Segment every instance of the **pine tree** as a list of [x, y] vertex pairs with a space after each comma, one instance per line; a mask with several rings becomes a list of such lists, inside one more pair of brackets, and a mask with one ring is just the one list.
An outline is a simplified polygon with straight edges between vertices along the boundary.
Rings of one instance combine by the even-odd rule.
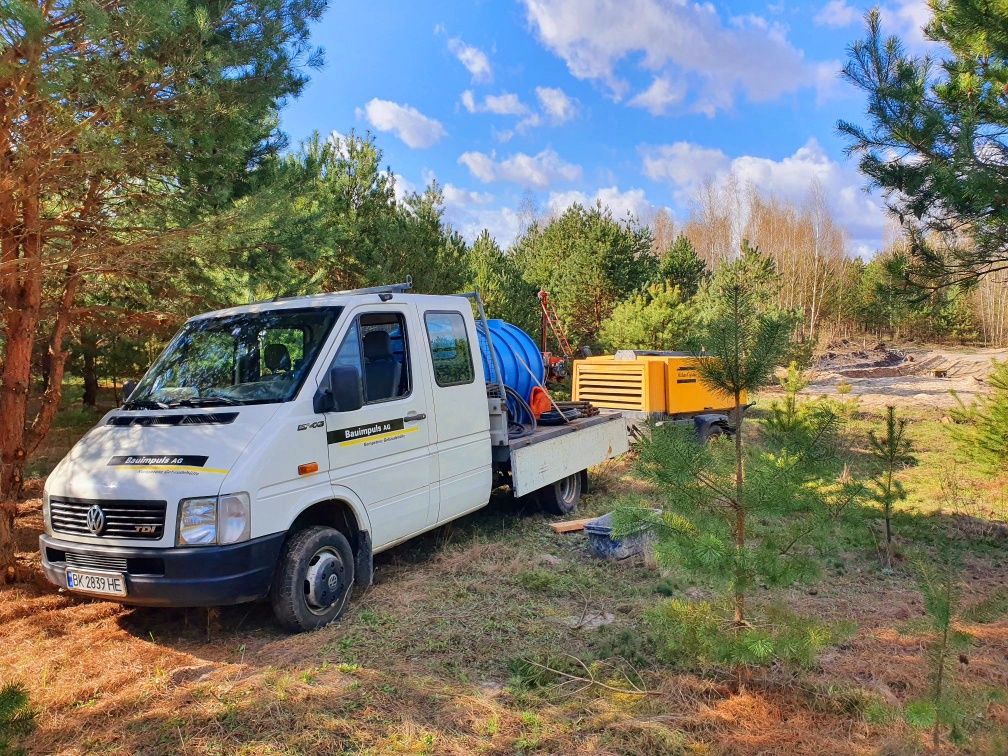
[[989, 394], [979, 397], [970, 407], [959, 401], [959, 406], [952, 413], [957, 424], [952, 427], [952, 433], [964, 454], [978, 462], [989, 475], [1003, 474], [1008, 456], [1008, 361], [996, 362], [988, 381], [992, 390]]
[[696, 294], [707, 275], [706, 265], [696, 252], [688, 237], [680, 233], [669, 246], [660, 260], [658, 272], [659, 279], [670, 283], [678, 288], [684, 299], [689, 299]]
[[896, 417], [895, 407], [891, 405], [887, 407], [885, 434], [880, 437], [871, 429], [868, 435], [871, 452], [876, 462], [877, 472], [872, 481], [872, 497], [882, 508], [885, 530], [885, 566], [891, 569], [893, 565], [893, 540], [892, 519], [893, 509], [896, 503], [905, 499], [907, 494], [903, 485], [895, 476], [900, 466], [913, 462], [910, 442], [905, 436], [906, 420]]
[[686, 348], [693, 334], [695, 320], [690, 307], [683, 300], [678, 288], [670, 283], [657, 283], [651, 285], [643, 292], [617, 305], [610, 316], [603, 322], [599, 335], [599, 340], [603, 348], [608, 351], [623, 349], [648, 350], [672, 350]]
[[1008, 591], [1001, 590], [970, 606], [964, 606], [960, 578], [960, 565], [948, 542], [942, 542], [938, 554], [918, 557], [913, 561], [918, 587], [924, 601], [926, 634], [925, 650], [929, 671], [929, 684], [926, 697], [909, 701], [904, 710], [905, 720], [913, 726], [930, 731], [932, 748], [939, 749], [943, 730], [956, 745], [965, 743], [971, 730], [982, 723], [983, 696], [956, 687], [955, 672], [975, 638], [969, 625], [995, 622], [1008, 615]]
[[701, 380], [708, 388], [728, 398], [733, 407], [735, 472], [734, 477], [734, 494], [728, 497], [727, 503], [734, 519], [733, 536], [735, 551], [735, 623], [740, 626], [745, 623], [745, 590], [747, 569], [743, 556], [746, 544], [746, 506], [743, 443], [744, 414], [741, 396], [755, 392], [769, 381], [777, 364], [788, 349], [794, 320], [791, 313], [762, 311], [764, 304], [757, 300], [762, 282], [748, 275], [749, 259], [757, 250], [744, 243], [742, 257], [722, 267], [713, 279], [713, 311], [705, 336], [708, 358], [701, 362], [698, 371]]
[[[867, 126], [841, 121], [838, 128], [849, 138], [849, 151], [859, 156], [860, 170], [886, 194], [889, 206], [910, 231], [915, 264], [911, 272], [917, 284], [930, 288], [976, 279], [991, 270], [1003, 269], [1008, 263], [1008, 204], [1004, 201], [1002, 188], [1008, 181], [1008, 142], [1005, 138], [1008, 116], [1004, 95], [1008, 86], [1008, 15], [1003, 5], [982, 0], [942, 0], [929, 4], [934, 14], [924, 33], [939, 44], [934, 55], [918, 56], [908, 53], [899, 38], [884, 36], [878, 8], [867, 14], [867, 37], [852, 44], [844, 73], [848, 80], [868, 94]], [[936, 232], [941, 244], [933, 244], [932, 232]]]
[[690, 651], [710, 660], [735, 664], [764, 663], [773, 658], [808, 659], [829, 635], [805, 623], [765, 616], [765, 622], [750, 623], [747, 596], [754, 585], [782, 585], [815, 573], [815, 560], [806, 547], [823, 539], [824, 533], [857, 495], [857, 486], [837, 477], [835, 467], [813, 452], [838, 419], [827, 412], [806, 436], [789, 438], [787, 445], [755, 445], [745, 439], [742, 396], [765, 386], [788, 347], [795, 317], [790, 313], [764, 309], [757, 300], [763, 284], [745, 274], [748, 262], [741, 258], [719, 270], [712, 283], [713, 316], [708, 324], [707, 355], [699, 372], [704, 383], [734, 403], [734, 440], [701, 444], [692, 429], [670, 424], [655, 426], [638, 446], [640, 471], [657, 485], [663, 497], [660, 514], [627, 505], [616, 511], [616, 531], [623, 534], [643, 525], [653, 529], [657, 539], [656, 552], [660, 563], [679, 566], [721, 582], [726, 589], [725, 608], [730, 614], [730, 633], [724, 634], [718, 605], [669, 604], [655, 611], [654, 620], [665, 632], [671, 654], [687, 651], [681, 639], [694, 636], [699, 643]]
[[[233, 200], [247, 171], [284, 144], [276, 118], [280, 102], [299, 93], [306, 82], [305, 68], [321, 64], [321, 55], [309, 45], [309, 26], [324, 12], [324, 0], [251, 0], [244, 2], [193, 3], [153, 0], [142, 3], [16, 0], [0, 4], [0, 293], [0, 330], [3, 334], [0, 386], [0, 584], [13, 577], [13, 502], [21, 490], [26, 459], [44, 440], [59, 406], [70, 333], [76, 328], [77, 304], [95, 276], [167, 276], [163, 242]], [[32, 398], [32, 356], [38, 345], [48, 355], [44, 394]]]

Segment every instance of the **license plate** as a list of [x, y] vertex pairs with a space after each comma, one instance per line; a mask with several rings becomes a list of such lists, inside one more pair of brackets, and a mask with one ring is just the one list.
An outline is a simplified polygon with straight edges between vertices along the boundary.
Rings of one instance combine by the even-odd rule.
[[68, 589], [88, 593], [104, 595], [127, 596], [127, 591], [124, 576], [120, 573], [95, 572], [72, 569], [66, 569], [66, 580]]

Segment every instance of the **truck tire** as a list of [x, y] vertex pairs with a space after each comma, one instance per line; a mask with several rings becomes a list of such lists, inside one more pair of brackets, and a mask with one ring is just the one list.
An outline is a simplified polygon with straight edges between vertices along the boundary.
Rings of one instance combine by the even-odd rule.
[[301, 530], [291, 535], [282, 553], [270, 594], [273, 611], [278, 622], [287, 630], [297, 632], [317, 629], [330, 624], [340, 617], [347, 606], [354, 582], [354, 556], [345, 535], [332, 527], [316, 526]]
[[719, 426], [715, 425], [709, 427], [700, 438], [701, 444], [707, 444], [716, 439], [719, 439], [725, 435], [723, 428]]
[[577, 507], [584, 489], [585, 472], [583, 471], [568, 476], [537, 491], [540, 504], [547, 513], [558, 515], [566, 515], [572, 512]]

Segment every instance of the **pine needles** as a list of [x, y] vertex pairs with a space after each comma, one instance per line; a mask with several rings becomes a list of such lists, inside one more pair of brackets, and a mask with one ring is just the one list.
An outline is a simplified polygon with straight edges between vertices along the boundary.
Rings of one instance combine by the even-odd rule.
[[27, 693], [22, 685], [14, 683], [8, 683], [0, 688], [0, 754], [18, 754], [23, 752], [14, 746], [18, 740], [33, 730], [35, 726], [35, 713], [30, 707]]

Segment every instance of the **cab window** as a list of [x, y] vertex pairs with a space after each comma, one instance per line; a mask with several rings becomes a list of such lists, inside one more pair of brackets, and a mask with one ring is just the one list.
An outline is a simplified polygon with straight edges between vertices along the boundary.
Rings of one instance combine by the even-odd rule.
[[338, 397], [348, 391], [359, 394], [364, 404], [373, 404], [406, 397], [411, 393], [411, 374], [404, 316], [398, 313], [366, 313], [356, 317], [339, 348], [327, 373], [326, 382], [335, 373], [343, 385], [333, 388], [334, 395]]
[[473, 383], [475, 376], [469, 340], [463, 316], [456, 312], [427, 312], [424, 317], [431, 354], [435, 379], [438, 385], [443, 387]]

